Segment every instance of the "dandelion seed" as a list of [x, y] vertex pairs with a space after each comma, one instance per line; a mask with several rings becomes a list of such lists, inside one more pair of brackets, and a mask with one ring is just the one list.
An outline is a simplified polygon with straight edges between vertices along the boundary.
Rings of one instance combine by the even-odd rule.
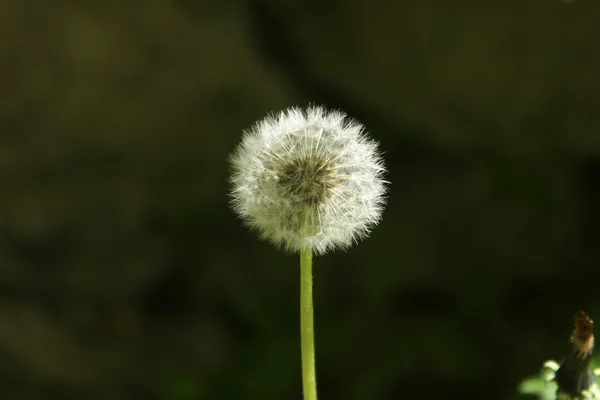
[[309, 249], [316, 254], [322, 254], [335, 249], [345, 249], [369, 234], [371, 230], [380, 220], [385, 202], [386, 182], [383, 178], [385, 168], [376, 143], [367, 137], [361, 124], [349, 119], [340, 111], [329, 112], [321, 107], [311, 107], [305, 110], [293, 107], [275, 115], [269, 115], [245, 132], [242, 142], [231, 157], [232, 170], [231, 181], [231, 206], [248, 226], [258, 231], [262, 238], [293, 252]]

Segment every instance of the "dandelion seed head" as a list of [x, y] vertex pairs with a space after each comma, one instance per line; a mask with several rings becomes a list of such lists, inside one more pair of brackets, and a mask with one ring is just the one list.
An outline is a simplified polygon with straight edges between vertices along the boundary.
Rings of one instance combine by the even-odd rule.
[[303, 249], [310, 249], [318, 255], [334, 249], [346, 249], [359, 239], [364, 238], [379, 221], [385, 204], [386, 181], [382, 178], [385, 170], [376, 142], [367, 137], [361, 124], [348, 118], [342, 111], [327, 111], [321, 107], [311, 107], [305, 110], [294, 107], [279, 113], [269, 115], [245, 132], [242, 141], [230, 158], [232, 167], [230, 196], [232, 207], [248, 226], [258, 231], [261, 237], [289, 251], [297, 252]]

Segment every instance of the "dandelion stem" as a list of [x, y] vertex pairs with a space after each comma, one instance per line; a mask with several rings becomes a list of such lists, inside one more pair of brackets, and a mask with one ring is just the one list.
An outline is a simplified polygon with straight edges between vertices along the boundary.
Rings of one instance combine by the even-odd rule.
[[302, 375], [304, 400], [317, 400], [316, 383], [315, 360], [314, 330], [313, 311], [312, 276], [312, 250], [309, 248], [300, 251], [300, 315], [301, 341], [302, 369]]

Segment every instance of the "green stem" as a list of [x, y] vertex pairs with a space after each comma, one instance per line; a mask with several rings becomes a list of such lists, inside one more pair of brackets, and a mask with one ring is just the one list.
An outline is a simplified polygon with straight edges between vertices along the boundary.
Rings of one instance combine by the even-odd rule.
[[309, 248], [300, 251], [300, 308], [301, 345], [302, 365], [302, 375], [304, 400], [317, 400], [316, 383], [315, 360], [314, 330], [313, 311], [312, 278], [312, 250]]

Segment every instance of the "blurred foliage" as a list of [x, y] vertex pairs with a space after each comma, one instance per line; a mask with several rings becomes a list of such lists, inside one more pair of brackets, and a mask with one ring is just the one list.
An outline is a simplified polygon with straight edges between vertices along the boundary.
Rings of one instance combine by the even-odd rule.
[[[300, 399], [297, 258], [275, 251], [242, 226], [227, 206], [228, 155], [245, 129], [268, 111], [311, 102], [342, 108], [365, 124], [384, 150], [392, 189], [382, 222], [360, 247], [315, 259], [317, 375], [322, 398], [357, 400], [420, 397], [513, 399], [518, 382], [538, 369], [543, 360], [560, 356], [576, 309], [600, 316], [600, 299], [597, 294], [600, 212], [599, 74], [600, 1], [509, 1], [445, 3], [433, 0], [415, 2], [310, 0], [300, 2], [271, 0], [173, 0], [35, 3], [21, 0], [7, 0], [0, 7], [0, 165], [0, 380], [3, 398], [18, 400], [141, 399]], [[543, 387], [534, 378], [520, 387], [530, 391]]]

